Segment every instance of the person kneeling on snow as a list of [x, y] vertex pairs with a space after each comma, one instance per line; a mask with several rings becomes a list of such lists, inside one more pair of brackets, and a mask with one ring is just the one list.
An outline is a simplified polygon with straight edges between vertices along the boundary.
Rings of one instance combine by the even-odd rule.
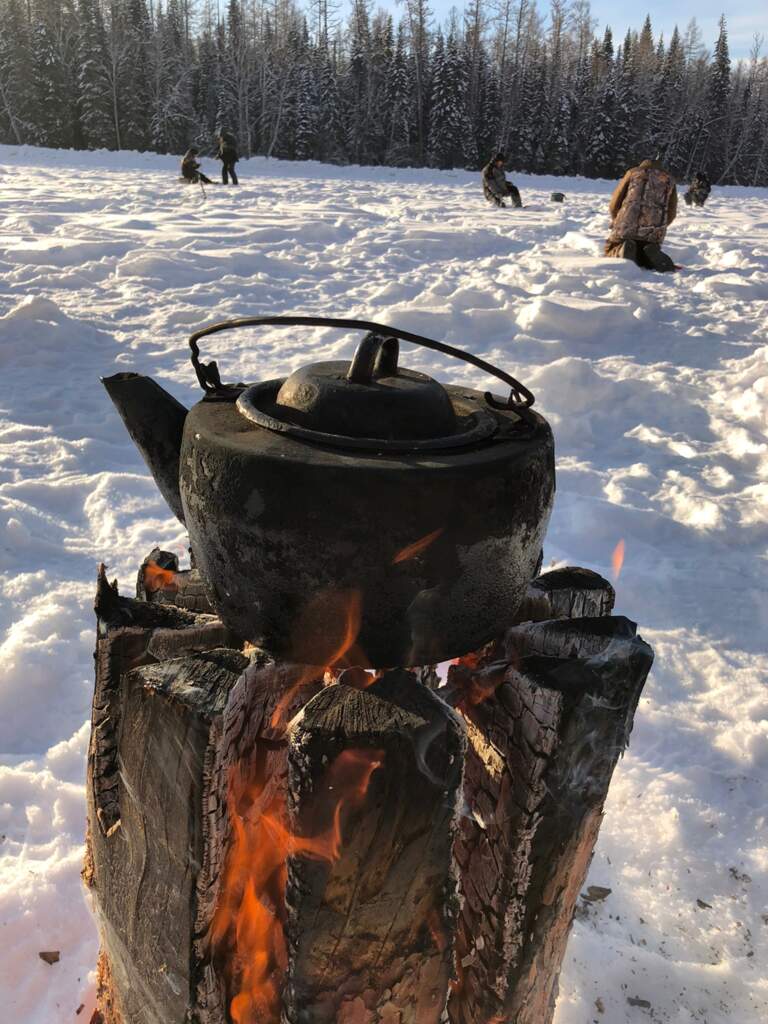
[[691, 182], [688, 190], [684, 195], [684, 200], [688, 206], [693, 205], [699, 207], [703, 207], [711, 191], [711, 184], [707, 175], [703, 172], [697, 172]]
[[505, 199], [510, 198], [514, 207], [522, 207], [520, 192], [515, 186], [506, 180], [504, 171], [505, 157], [504, 153], [499, 153], [483, 168], [482, 176], [484, 196], [487, 200], [502, 208], [506, 206]]
[[664, 170], [658, 160], [644, 160], [638, 166], [627, 171], [613, 193], [609, 205], [612, 223], [611, 233], [605, 244], [605, 255], [614, 257], [631, 259], [642, 267], [662, 272], [675, 270], [673, 260], [659, 248], [666, 235], [668, 225], [674, 221], [677, 211], [677, 189], [672, 176]]
[[213, 183], [211, 179], [204, 175], [200, 170], [200, 165], [197, 160], [198, 150], [192, 146], [183, 157], [181, 167], [181, 176], [187, 181], [193, 183], [197, 183], [201, 182], [209, 184]]

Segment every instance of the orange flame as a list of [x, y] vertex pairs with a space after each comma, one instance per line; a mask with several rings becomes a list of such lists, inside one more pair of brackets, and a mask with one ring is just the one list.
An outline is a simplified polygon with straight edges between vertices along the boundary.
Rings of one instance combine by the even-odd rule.
[[176, 573], [172, 570], [163, 568], [153, 561], [150, 561], [145, 564], [143, 572], [143, 585], [147, 593], [154, 593], [160, 590], [177, 590]]
[[435, 530], [407, 546], [403, 548], [394, 556], [392, 564], [398, 564], [413, 558], [420, 554], [425, 550], [444, 532], [444, 528], [442, 527]]
[[431, 935], [434, 944], [439, 953], [443, 954], [448, 947], [448, 939], [444, 925], [440, 915], [436, 908], [432, 907], [427, 914], [427, 925]]
[[296, 628], [297, 645], [300, 649], [307, 635], [311, 636], [317, 647], [308, 656], [305, 652], [301, 659], [308, 662], [291, 687], [287, 689], [276, 706], [271, 719], [271, 726], [276, 729], [282, 724], [294, 696], [302, 686], [330, 670], [348, 668], [368, 662], [356, 646], [356, 642], [362, 622], [362, 596], [359, 590], [353, 589], [347, 591], [325, 592], [318, 595], [306, 606]]
[[612, 563], [614, 578], [614, 580], [618, 580], [620, 574], [624, 563], [625, 551], [625, 543], [623, 539], [618, 542], [612, 554]]
[[233, 831], [219, 898], [210, 933], [214, 954], [234, 947], [234, 956], [228, 956], [239, 976], [238, 988], [229, 1005], [233, 1024], [272, 1024], [279, 1019], [281, 991], [287, 963], [283, 925], [288, 856], [305, 856], [332, 863], [339, 859], [342, 847], [342, 813], [347, 808], [360, 806], [367, 793], [372, 775], [383, 762], [384, 752], [380, 750], [350, 749], [342, 752], [330, 766], [321, 792], [333, 794], [333, 806], [319, 809], [329, 823], [323, 832], [313, 837], [295, 836], [284, 824], [287, 817], [284, 799], [277, 799], [267, 812], [261, 813], [260, 802], [264, 792], [264, 786], [246, 782], [238, 768], [231, 773], [228, 797], [229, 813]]
[[481, 704], [494, 695], [499, 686], [505, 681], [507, 669], [517, 663], [517, 657], [513, 651], [508, 651], [502, 656], [493, 642], [473, 652], [468, 653], [453, 660], [448, 672], [448, 685], [454, 690], [462, 694], [455, 702], [456, 709], [464, 712]]

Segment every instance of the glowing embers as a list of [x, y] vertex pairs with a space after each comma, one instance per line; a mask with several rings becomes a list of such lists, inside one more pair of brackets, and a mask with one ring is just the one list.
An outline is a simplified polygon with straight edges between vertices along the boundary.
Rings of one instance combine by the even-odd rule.
[[230, 772], [228, 803], [231, 836], [219, 901], [210, 932], [213, 957], [225, 964], [233, 1024], [272, 1024], [280, 1019], [281, 993], [287, 967], [285, 939], [285, 895], [288, 857], [303, 857], [332, 863], [339, 859], [344, 839], [343, 832], [346, 811], [360, 806], [365, 799], [372, 774], [381, 766], [384, 755], [382, 750], [354, 749], [342, 751], [329, 767], [319, 793], [313, 818], [321, 826], [315, 835], [304, 836], [293, 833], [288, 826], [284, 795], [266, 797], [265, 783], [249, 778], [240, 764]]

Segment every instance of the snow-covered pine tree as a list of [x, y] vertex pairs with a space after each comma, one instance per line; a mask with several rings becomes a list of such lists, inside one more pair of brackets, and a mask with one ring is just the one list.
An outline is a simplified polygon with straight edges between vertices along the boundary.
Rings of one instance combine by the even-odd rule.
[[466, 69], [459, 55], [456, 31], [453, 27], [446, 42], [443, 38], [442, 31], [438, 29], [432, 59], [432, 91], [428, 143], [428, 159], [431, 166], [446, 168], [477, 165], [478, 157], [475, 143], [470, 128], [466, 112], [467, 78]]
[[258, 100], [255, 94], [256, 79], [252, 48], [242, 0], [228, 0], [226, 24], [226, 44], [221, 68], [219, 85], [221, 92], [218, 129], [227, 131], [233, 134], [243, 155], [250, 155], [253, 151], [254, 131], [257, 120]]
[[192, 104], [192, 73], [190, 57], [186, 39], [184, 9], [178, 0], [168, 0], [167, 10], [157, 13], [157, 40], [152, 52], [152, 76], [153, 86], [151, 130], [154, 148], [161, 152], [183, 153], [196, 135], [197, 120]]
[[368, 0], [353, 0], [349, 28], [349, 53], [345, 93], [346, 127], [347, 136], [346, 147], [352, 162], [357, 163], [370, 162], [370, 115], [371, 111], [370, 92], [371, 41]]
[[597, 102], [585, 155], [585, 166], [588, 174], [600, 177], [614, 177], [616, 173], [616, 124], [617, 108], [616, 85], [616, 69], [613, 69], [602, 81], [597, 91]]
[[413, 79], [412, 98], [413, 96], [412, 120], [417, 163], [424, 163], [427, 151], [429, 127], [429, 112], [431, 92], [430, 44], [430, 31], [431, 13], [427, 0], [404, 0], [409, 38]]
[[731, 65], [726, 22], [724, 14], [719, 21], [719, 33], [710, 67], [706, 110], [708, 139], [705, 154], [706, 168], [713, 181], [719, 180], [728, 162], [731, 138], [730, 108], [731, 88]]
[[338, 74], [333, 54], [326, 48], [317, 54], [315, 77], [316, 81], [315, 112], [317, 127], [314, 158], [334, 163], [343, 163], [346, 154], [342, 106], [338, 86]]
[[122, 87], [125, 91], [123, 110], [123, 145], [128, 149], [143, 150], [149, 148], [151, 141], [151, 128], [152, 106], [150, 48], [152, 28], [146, 0], [128, 0], [124, 14], [124, 29], [126, 37], [126, 66], [124, 70]]
[[643, 159], [654, 157], [655, 153], [646, 152], [644, 145], [648, 110], [645, 104], [645, 98], [638, 82], [637, 63], [638, 44], [628, 32], [621, 50], [617, 56], [616, 91], [613, 144], [613, 176], [622, 174], [627, 168], [633, 166]]
[[[67, 12], [65, 6], [54, 7], [46, 0], [34, 0], [30, 6], [31, 26], [30, 54], [31, 100], [34, 122], [34, 137], [38, 144], [55, 147], [66, 145], [71, 129], [70, 88], [72, 84], [65, 58], [57, 44], [57, 38], [65, 29], [61, 23]], [[70, 16], [75, 12], [69, 11]]]
[[380, 10], [373, 18], [371, 24], [368, 83], [368, 143], [369, 151], [368, 162], [378, 164], [384, 162], [389, 132], [389, 113], [386, 108], [387, 86], [387, 71], [392, 58], [394, 47], [394, 36], [392, 16]]
[[[61, 146], [144, 148], [180, 152], [191, 142], [207, 147], [215, 129], [226, 126], [237, 136], [242, 151], [295, 157], [297, 151], [322, 159], [421, 164], [426, 160], [430, 129], [445, 111], [429, 112], [433, 93], [440, 98], [446, 87], [431, 88], [432, 14], [425, 0], [404, 0], [399, 25], [388, 12], [371, 13], [372, 0], [354, 0], [344, 22], [336, 0], [0, 0], [0, 142], [35, 142]], [[453, 63], [462, 93], [468, 142], [454, 147], [459, 166], [498, 149], [507, 150], [514, 168], [547, 171], [617, 174], [630, 162], [661, 150], [666, 163], [682, 179], [702, 168], [719, 181], [767, 182], [765, 128], [768, 117], [768, 61], [763, 57], [731, 62], [724, 20], [711, 60], [694, 19], [682, 34], [673, 32], [668, 45], [655, 37], [650, 19], [628, 34], [617, 55], [609, 27], [597, 38], [588, 0], [547, 0], [548, 21], [542, 20], [542, 0], [468, 0], [460, 30], [456, 14], [444, 29], [442, 65]], [[456, 52], [449, 56], [446, 39], [455, 36]]]
[[3, 0], [0, 4], [0, 24], [2, 28], [0, 35], [0, 127], [8, 140], [19, 144], [34, 141], [35, 131], [34, 110], [32, 98], [30, 26], [21, 0]]
[[220, 64], [215, 35], [215, 26], [211, 18], [206, 23], [198, 43], [197, 63], [193, 79], [193, 101], [196, 115], [197, 129], [194, 138], [195, 144], [202, 149], [209, 147], [216, 130], [219, 97], [221, 93], [219, 74]]
[[501, 118], [500, 91], [497, 71], [484, 46], [481, 46], [477, 55], [478, 65], [478, 81], [479, 85], [477, 118], [474, 123], [474, 135], [479, 164], [484, 165], [499, 148], [501, 144], [500, 140]]
[[97, 0], [78, 0], [79, 30], [77, 46], [79, 74], [78, 79], [78, 104], [84, 144], [88, 149], [113, 148], [115, 143], [109, 96], [108, 60], [105, 28], [100, 5]]
[[319, 127], [317, 98], [313, 73], [310, 65], [306, 63], [299, 67], [297, 74], [296, 112], [294, 154], [296, 160], [306, 160], [312, 157], [315, 151], [315, 142]]
[[411, 158], [411, 118], [412, 102], [411, 79], [408, 72], [408, 64], [406, 30], [405, 24], [401, 22], [398, 28], [394, 51], [387, 70], [385, 103], [387, 114], [387, 137], [384, 162], [395, 167], [407, 164]]

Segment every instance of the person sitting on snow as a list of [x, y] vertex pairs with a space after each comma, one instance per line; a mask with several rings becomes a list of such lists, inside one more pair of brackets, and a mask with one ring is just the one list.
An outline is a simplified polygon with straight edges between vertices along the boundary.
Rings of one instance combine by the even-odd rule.
[[217, 149], [217, 159], [222, 160], [222, 181], [225, 185], [229, 183], [228, 175], [231, 175], [232, 183], [238, 186], [238, 178], [235, 169], [235, 165], [238, 160], [238, 156], [236, 142], [233, 136], [225, 130], [222, 130], [220, 134], [216, 137]]
[[486, 199], [499, 207], [505, 208], [506, 204], [504, 200], [509, 196], [514, 207], [522, 207], [520, 192], [513, 184], [507, 181], [504, 171], [506, 156], [502, 153], [497, 153], [491, 161], [482, 170], [483, 191]]
[[214, 182], [200, 171], [200, 165], [196, 158], [199, 152], [196, 148], [190, 147], [182, 159], [181, 168], [181, 172], [182, 178], [191, 183], [197, 183], [201, 182], [209, 184]]
[[627, 171], [612, 195], [609, 206], [612, 224], [611, 233], [605, 244], [606, 256], [630, 259], [642, 267], [662, 272], [675, 270], [673, 260], [659, 248], [666, 235], [667, 227], [674, 221], [677, 211], [677, 190], [673, 177], [661, 167], [660, 161], [645, 159], [638, 166]]
[[688, 190], [684, 195], [684, 200], [688, 206], [693, 205], [699, 207], [703, 207], [711, 191], [711, 184], [709, 178], [705, 173], [700, 171], [695, 174], [691, 182]]

